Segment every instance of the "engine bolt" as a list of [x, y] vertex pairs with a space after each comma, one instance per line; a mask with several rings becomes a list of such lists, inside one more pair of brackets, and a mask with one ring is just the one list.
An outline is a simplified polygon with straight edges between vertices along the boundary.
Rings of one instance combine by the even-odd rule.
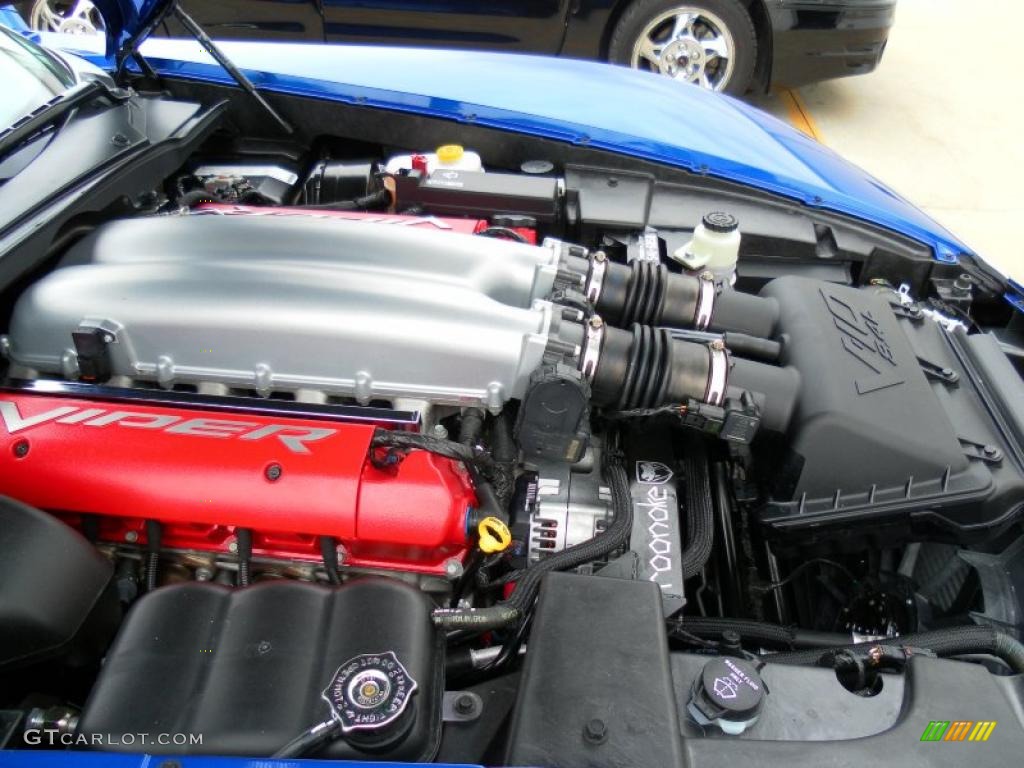
[[604, 320], [599, 316], [595, 315], [590, 318], [589, 323], [590, 327], [596, 330], [602, 328], [604, 325]]
[[30, 447], [27, 440], [19, 440], [12, 446], [13, 453], [16, 458], [24, 458], [29, 453]]
[[997, 455], [999, 451], [997, 447], [993, 445], [985, 445], [983, 448], [983, 453], [987, 456], [993, 456]]
[[283, 470], [280, 464], [272, 463], [265, 468], [265, 476], [267, 480], [273, 482], [278, 480], [282, 476]]
[[462, 563], [453, 557], [445, 562], [445, 573], [448, 578], [452, 580], [458, 579], [462, 576], [464, 571]]
[[710, 346], [712, 350], [719, 351], [725, 351], [725, 342], [721, 339], [715, 339], [710, 342]]
[[336, 551], [337, 561], [338, 565], [343, 565], [347, 562], [349, 554], [347, 548], [343, 545], [339, 545], [336, 547]]
[[137, 542], [138, 538], [138, 533], [135, 531], [127, 531], [124, 537], [127, 542], [132, 543]]
[[604, 721], [596, 718], [587, 722], [584, 727], [583, 734], [585, 740], [594, 744], [600, 744], [607, 740], [608, 730]]
[[476, 708], [476, 703], [473, 696], [469, 694], [462, 694], [454, 701], [454, 710], [460, 714], [465, 715], [472, 714]]
[[434, 426], [432, 430], [433, 436], [439, 439], [448, 439], [449, 433], [445, 426], [439, 423]]
[[604, 251], [596, 251], [593, 255], [593, 260], [597, 262], [602, 262], [606, 261], [607, 257]]
[[228, 548], [229, 552], [234, 553], [238, 553], [238, 545], [237, 540], [233, 539], [228, 543]]
[[705, 281], [714, 281], [714, 277], [715, 277], [713, 272], [709, 270], [705, 270], [699, 275], [699, 279]]

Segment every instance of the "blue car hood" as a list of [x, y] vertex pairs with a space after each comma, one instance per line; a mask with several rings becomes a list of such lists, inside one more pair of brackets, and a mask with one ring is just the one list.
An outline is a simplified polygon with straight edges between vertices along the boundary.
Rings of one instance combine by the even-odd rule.
[[[218, 44], [260, 89], [405, 111], [555, 139], [659, 162], [791, 198], [806, 205], [845, 214], [888, 228], [929, 245], [940, 260], [952, 261], [970, 249], [932, 219], [877, 180], [790, 126], [740, 101], [651, 74], [595, 63], [544, 57], [460, 51], [396, 49], [373, 46], [226, 42]], [[141, 50], [158, 72], [183, 78], [229, 83], [230, 79], [195, 42], [151, 38]]]
[[123, 49], [139, 44], [159, 22], [163, 16], [174, 4], [174, 0], [93, 0], [93, 3], [101, 13], [106, 27], [107, 47], [106, 51], [108, 56], [113, 57]]
[[[951, 263], [970, 250], [953, 235], [885, 185], [790, 126], [742, 102], [654, 75], [595, 63], [545, 57], [461, 51], [397, 49], [374, 46], [225, 42], [219, 45], [260, 89], [420, 114], [569, 142], [670, 165], [790, 198], [807, 206], [848, 215], [908, 236], [929, 246], [937, 259]], [[149, 39], [140, 50], [159, 73], [190, 79], [230, 84], [230, 78], [194, 41]], [[108, 24], [107, 65], [116, 47], [136, 44], [173, 4], [171, 0], [95, 0]], [[62, 48], [81, 46], [83, 38], [65, 39]]]

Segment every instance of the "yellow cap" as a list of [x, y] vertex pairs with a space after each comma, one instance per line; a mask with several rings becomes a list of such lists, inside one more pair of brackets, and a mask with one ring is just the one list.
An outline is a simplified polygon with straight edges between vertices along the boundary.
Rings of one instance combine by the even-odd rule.
[[439, 162], [443, 164], [453, 164], [458, 162], [464, 155], [464, 148], [460, 145], [454, 144], [439, 146], [435, 152]]
[[481, 551], [487, 554], [502, 552], [510, 546], [512, 541], [512, 535], [507, 525], [497, 517], [489, 516], [480, 521], [477, 527], [479, 538], [478, 544]]

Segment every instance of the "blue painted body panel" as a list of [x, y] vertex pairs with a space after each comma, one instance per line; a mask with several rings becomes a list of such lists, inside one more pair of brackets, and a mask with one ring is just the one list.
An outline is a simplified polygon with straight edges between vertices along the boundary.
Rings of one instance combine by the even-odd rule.
[[[849, 215], [900, 233], [930, 246], [938, 260], [951, 261], [970, 250], [949, 232], [890, 189], [833, 152], [780, 121], [740, 101], [646, 73], [596, 63], [522, 55], [363, 46], [331, 46], [287, 43], [225, 42], [220, 46], [260, 89], [420, 114], [579, 144], [670, 165], [787, 197], [809, 206]], [[142, 53], [161, 75], [229, 84], [231, 79], [193, 41], [150, 39], [142, 47]]]
[[[158, 768], [162, 760], [169, 759], [166, 755], [55, 751], [0, 751], [0, 768]], [[413, 764], [402, 763], [310, 760], [278, 760], [262, 758], [201, 757], [196, 756], [174, 756], [173, 761], [182, 768], [407, 768]], [[439, 768], [475, 768], [472, 766], [460, 766], [452, 764], [431, 764]]]

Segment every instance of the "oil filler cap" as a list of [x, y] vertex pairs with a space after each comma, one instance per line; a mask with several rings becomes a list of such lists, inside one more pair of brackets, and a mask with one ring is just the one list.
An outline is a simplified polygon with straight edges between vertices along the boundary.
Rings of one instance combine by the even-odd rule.
[[709, 661], [694, 682], [688, 709], [689, 714], [699, 724], [705, 726], [718, 726], [725, 734], [738, 735], [755, 723], [762, 709], [767, 690], [754, 665], [741, 659], [722, 657]]
[[335, 719], [340, 723], [342, 731], [350, 740], [369, 742], [377, 744], [404, 736], [411, 721], [410, 700], [418, 685], [392, 651], [382, 653], [358, 655], [342, 664], [323, 693]]

